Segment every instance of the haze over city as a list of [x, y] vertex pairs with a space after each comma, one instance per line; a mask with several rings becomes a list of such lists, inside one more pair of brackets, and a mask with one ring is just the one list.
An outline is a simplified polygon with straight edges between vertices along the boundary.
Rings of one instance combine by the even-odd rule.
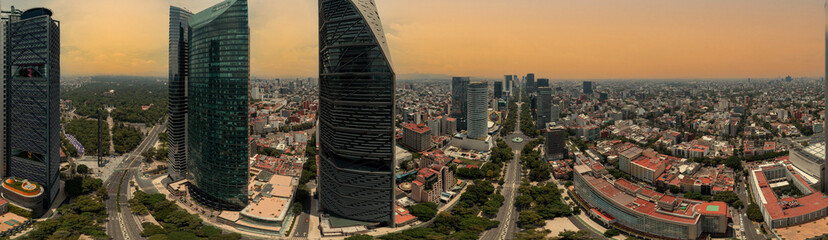
[[[532, 72], [555, 79], [712, 78], [774, 78], [785, 75], [815, 77], [821, 75], [822, 48], [822, 0], [790, 1], [756, 0], [720, 1], [653, 1], [645, 0], [623, 1], [540, 1], [460, 0], [454, 1], [423, 0], [419, 1], [377, 1], [398, 75], [421, 74], [465, 75], [491, 79], [500, 77], [504, 71]], [[166, 7], [171, 4], [200, 10], [210, 5], [211, 1], [178, 0], [120, 1], [94, 0], [11, 0], [3, 2], [3, 6], [14, 6], [22, 10], [37, 5], [60, 10], [54, 13], [64, 26], [62, 52], [64, 75], [108, 75], [163, 76], [167, 70]], [[250, 12], [251, 42], [251, 75], [258, 77], [304, 77], [317, 75], [317, 2], [304, 0], [252, 0]]]

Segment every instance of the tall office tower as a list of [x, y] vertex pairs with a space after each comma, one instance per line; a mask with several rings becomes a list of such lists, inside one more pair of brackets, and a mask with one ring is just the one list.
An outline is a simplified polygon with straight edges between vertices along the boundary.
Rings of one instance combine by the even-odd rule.
[[467, 96], [468, 92], [468, 86], [470, 81], [469, 77], [452, 77], [452, 86], [451, 90], [452, 96], [451, 117], [456, 119], [457, 125], [457, 131], [467, 130], [467, 120], [468, 110], [467, 108], [468, 100]]
[[527, 90], [526, 94], [529, 94], [535, 92], [535, 77], [534, 73], [529, 73], [525, 76], [526, 92]]
[[7, 140], [9, 144], [7, 172], [10, 176], [22, 178], [41, 184], [47, 194], [43, 202], [43, 207], [48, 208], [59, 192], [59, 170], [60, 114], [59, 110], [60, 68], [60, 22], [52, 18], [52, 11], [45, 8], [33, 8], [22, 13], [18, 18], [9, 23], [7, 54], [9, 71], [6, 86], [6, 110], [8, 133]]
[[559, 120], [560, 116], [560, 107], [557, 105], [552, 104], [551, 109], [549, 121], [552, 122], [556, 122]]
[[192, 13], [185, 9], [170, 5], [169, 42], [169, 96], [167, 132], [168, 147], [168, 151], [167, 155], [169, 164], [168, 167], [169, 177], [176, 181], [186, 177], [187, 157], [186, 151], [187, 129], [187, 99], [188, 61], [189, 27], [188, 20]]
[[583, 93], [586, 94], [592, 94], [593, 92], [593, 83], [590, 81], [584, 81], [583, 84]]
[[536, 83], [536, 87], [538, 88], [543, 87], [549, 87], [549, 79], [545, 78], [538, 78]]
[[395, 157], [394, 153], [395, 139], [395, 76], [386, 39], [376, 7], [373, 0], [319, 0], [319, 18], [320, 80], [319, 133], [320, 137], [319, 166], [319, 200], [323, 209], [330, 214], [361, 221], [383, 222], [391, 226], [395, 225]]
[[[825, 76], [823, 79], [825, 83], [824, 90], [826, 92], [828, 92], [828, 2], [825, 5], [825, 48], [826, 46], [825, 53], [825, 65], [826, 63], [825, 70]], [[822, 182], [823, 192], [824, 193], [828, 194], [828, 168], [825, 167], [825, 165], [828, 165], [828, 155], [826, 155], [826, 160], [823, 165], [821, 173], [821, 177], [820, 181]], [[823, 130], [825, 139], [828, 140], [828, 130]], [[826, 106], [828, 106], [828, 94], [826, 94], [825, 99]], [[824, 126], [828, 126], [828, 120], [822, 125]]]
[[559, 125], [552, 125], [548, 127], [546, 133], [545, 131], [544, 138], [546, 139], [545, 150], [545, 156], [547, 160], [560, 160], [565, 158], [566, 154], [565, 137], [566, 139], [566, 131], [564, 127]]
[[552, 88], [548, 87], [538, 87], [537, 108], [537, 116], [536, 125], [537, 129], [544, 129], [547, 123], [551, 121], [552, 103]]
[[495, 81], [494, 84], [494, 98], [502, 98], [503, 94], [503, 82], [501, 81]]
[[189, 17], [189, 46], [188, 115], [187, 149], [188, 161], [187, 172], [190, 185], [189, 190], [191, 195], [203, 204], [216, 209], [240, 210], [248, 203], [248, 127], [249, 45], [248, 6], [246, 0], [226, 0]]
[[[3, 73], [0, 77], [0, 100], [0, 179], [5, 178], [6, 174], [6, 169], [7, 157], [5, 153], [6, 151], [6, 137], [7, 133], [6, 124], [6, 108], [5, 104], [7, 72], [6, 65], [6, 54], [0, 54], [2, 58], [2, 68]], [[0, 51], [6, 53], [6, 28], [8, 23], [8, 19], [0, 19]]]
[[488, 122], [487, 118], [488, 104], [488, 83], [484, 81], [480, 82], [473, 82], [468, 85], [468, 124], [467, 137], [477, 139], [485, 138], [488, 133]]
[[513, 75], [504, 75], [505, 79], [505, 90], [506, 92], [510, 92], [512, 88], [511, 85], [513, 81], [512, 76]]

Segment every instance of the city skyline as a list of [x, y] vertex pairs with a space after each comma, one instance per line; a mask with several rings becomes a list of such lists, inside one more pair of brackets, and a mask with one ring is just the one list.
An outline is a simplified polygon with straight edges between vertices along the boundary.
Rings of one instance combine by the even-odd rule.
[[[822, 49], [822, 1], [783, 3], [771, 1], [739, 1], [723, 3], [707, 1], [657, 3], [646, 1], [626, 1], [622, 3], [552, 1], [509, 3], [482, 0], [471, 7], [464, 1], [455, 1], [434, 9], [431, 1], [411, 3], [384, 1], [376, 5], [384, 13], [383, 21], [399, 75], [420, 74], [465, 75], [499, 80], [503, 73], [531, 72], [552, 79], [698, 78], [772, 78], [785, 75], [814, 77], [821, 75]], [[162, 76], [167, 72], [166, 15], [170, 4], [184, 6], [193, 11], [202, 9], [219, 1], [161, 1], [116, 3], [94, 0], [80, 2], [63, 0], [25, 1], [6, 1], [3, 5], [26, 9], [36, 6], [59, 9], [55, 16], [73, 28], [64, 32], [63, 50], [64, 75], [127, 75]], [[251, 74], [256, 77], [299, 77], [314, 76], [317, 69], [316, 12], [316, 4], [311, 1], [292, 1], [280, 2], [255, 0], [251, 9]], [[127, 27], [100, 27], [101, 18], [110, 24]], [[96, 12], [96, 18], [89, 17], [89, 12]], [[416, 12], [430, 12], [424, 16]]]

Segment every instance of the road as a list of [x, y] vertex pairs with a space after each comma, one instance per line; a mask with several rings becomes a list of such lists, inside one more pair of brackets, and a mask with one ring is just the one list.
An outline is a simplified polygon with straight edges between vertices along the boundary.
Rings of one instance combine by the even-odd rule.
[[[141, 162], [135, 160], [140, 158], [140, 154], [152, 147], [158, 138], [158, 134], [165, 129], [166, 123], [155, 126], [133, 152], [129, 153], [121, 162], [116, 170], [117, 174], [113, 174], [103, 183], [109, 193], [109, 197], [106, 201], [107, 212], [108, 214], [106, 228], [108, 235], [114, 239], [145, 239], [139, 234], [142, 231], [141, 224], [130, 211], [127, 202], [129, 199], [127, 195], [130, 180], [137, 176]], [[121, 208], [119, 213], [118, 208], [119, 203]]]
[[[318, 217], [318, 213], [316, 207], [316, 199], [313, 195], [310, 198], [303, 201], [303, 212], [299, 216], [298, 221], [294, 227], [294, 232], [292, 237], [297, 237], [304, 238], [308, 237], [308, 234], [310, 225], [309, 220], [311, 216]], [[315, 181], [312, 181], [307, 184], [309, 189], [315, 189], [316, 187]], [[305, 220], [308, 219], [308, 222]]]
[[[480, 239], [487, 240], [493, 240], [512, 239], [518, 230], [517, 224], [518, 214], [514, 207], [514, 202], [521, 179], [521, 172], [520, 155], [521, 151], [528, 141], [533, 140], [522, 133], [512, 131], [502, 140], [513, 150], [514, 156], [513, 161], [507, 162], [506, 171], [504, 177], [504, 184], [501, 193], [504, 196], [505, 200], [498, 212], [497, 216], [494, 220], [501, 222], [497, 227], [483, 232]], [[519, 119], [520, 113], [520, 104], [518, 106], [517, 116], [508, 116], [511, 117], [519, 117], [516, 125], [516, 129], [520, 129], [520, 123]], [[523, 138], [524, 141], [517, 143], [510, 141], [517, 137]]]
[[[745, 239], [750, 240], [755, 240], [766, 239], [766, 237], [756, 231], [759, 227], [750, 220], [748, 218], [745, 211], [747, 205], [751, 204], [749, 198], [747, 195], [747, 191], [746, 186], [747, 178], [739, 177], [742, 181], [736, 185], [736, 191], [738, 198], [744, 203], [745, 207], [741, 210], [737, 210], [739, 218], [741, 228], [743, 229]], [[732, 214], [733, 217], [737, 216]], [[736, 221], [735, 217], [733, 220]]]

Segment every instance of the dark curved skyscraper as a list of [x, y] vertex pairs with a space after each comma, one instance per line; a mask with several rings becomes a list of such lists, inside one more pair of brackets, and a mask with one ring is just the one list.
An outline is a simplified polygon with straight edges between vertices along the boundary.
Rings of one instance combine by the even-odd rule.
[[188, 27], [188, 20], [192, 13], [187, 10], [174, 6], [170, 6], [169, 45], [169, 102], [167, 131], [167, 135], [169, 147], [168, 149], [169, 175], [172, 179], [177, 180], [184, 178], [186, 174], [187, 161], [186, 148], [187, 97], [186, 93], [188, 74], [188, 46], [189, 40]]
[[392, 67], [384, 32], [373, 0], [319, 0], [319, 68], [320, 99], [319, 116], [319, 193], [321, 205], [328, 213], [351, 219], [394, 224], [394, 135], [394, 102], [395, 74]]
[[248, 8], [246, 0], [226, 0], [194, 15], [189, 18], [189, 41], [188, 122], [188, 169], [190, 192], [198, 201], [217, 209], [241, 210], [248, 202], [247, 192], [248, 178], [248, 95], [249, 73], [249, 43]]

